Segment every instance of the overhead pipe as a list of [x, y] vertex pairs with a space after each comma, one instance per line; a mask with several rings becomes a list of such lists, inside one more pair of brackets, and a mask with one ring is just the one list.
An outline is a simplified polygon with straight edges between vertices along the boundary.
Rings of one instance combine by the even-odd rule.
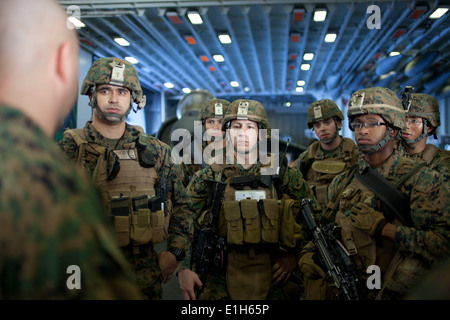
[[[124, 49], [124, 48], [111, 39], [110, 36], [105, 33], [101, 28], [97, 27], [94, 23], [90, 23], [88, 28], [90, 28], [100, 35], [113, 46], [109, 47], [102, 47], [105, 51], [109, 52], [110, 55], [116, 57], [120, 57], [125, 56], [127, 52]], [[157, 90], [157, 86], [152, 85], [150, 87], [158, 91], [162, 91], [162, 88]], [[160, 75], [155, 69], [154, 73], [159, 77], [162, 77], [161, 73]], [[141, 61], [142, 65], [149, 67], [145, 62], [146, 61]], [[115, 48], [119, 51], [114, 51], [109, 48]], [[86, 35], [86, 39], [90, 37]], [[123, 53], [118, 53], [121, 52]]]
[[[383, 33], [380, 31], [376, 31], [372, 30], [370, 36], [366, 37], [364, 43], [361, 45], [359, 50], [350, 57], [344, 65], [343, 69], [345, 74], [343, 75], [342, 84], [345, 85], [348, 83], [349, 79], [353, 73], [353, 72], [358, 65], [360, 60], [366, 54], [365, 52], [370, 48], [370, 44], [374, 43], [378, 43], [377, 48], [381, 45], [381, 42], [373, 39], [378, 36], [382, 36]], [[381, 24], [384, 25], [384, 22], [388, 19], [392, 12], [392, 11], [389, 5], [388, 8], [382, 18]], [[365, 24], [367, 22], [363, 19]]]
[[[169, 70], [165, 67], [161, 65], [161, 63], [149, 55], [146, 51], [141, 50], [137, 52], [133, 52], [138, 56], [140, 57], [144, 57], [149, 61], [150, 61], [152, 68], [153, 66], [153, 71], [155, 66], [159, 68], [160, 72], [158, 72], [158, 76], [162, 79], [163, 83], [168, 78], [167, 74], [171, 74], [171, 70]], [[99, 20], [106, 25], [109, 29], [114, 31], [116, 34], [120, 35], [122, 32], [114, 25], [105, 19], [103, 18]], [[175, 90], [173, 89], [168, 88], [164, 89], [174, 94], [175, 94]], [[102, 32], [102, 36], [111, 38], [107, 34]], [[131, 52], [134, 50], [127, 49], [129, 50], [122, 49], [126, 52]], [[112, 40], [111, 40], [114, 44], [116, 42]], [[122, 48], [125, 48], [123, 47], [119, 45], [121, 49]]]
[[[184, 49], [184, 50], [191, 58], [195, 65], [196, 64], [198, 69], [193, 68], [190, 72], [197, 77], [199, 73], [198, 70], [204, 70], [204, 66], [198, 58], [191, 49], [184, 39], [180, 35], [178, 32], [165, 17], [162, 16], [161, 19], [164, 24], [173, 34]], [[156, 28], [152, 26], [146, 17], [140, 17], [139, 19], [142, 25], [150, 28], [151, 34], [155, 34], [158, 35], [158, 38], [164, 38]], [[207, 86], [210, 83], [215, 83], [215, 79], [210, 73], [206, 71], [202, 73], [207, 79], [201, 78], [201, 75], [199, 79], [201, 87]], [[212, 90], [211, 89], [210, 85], [204, 89]], [[173, 45], [169, 45], [169, 47], [173, 47]]]
[[[198, 72], [194, 72], [193, 68], [189, 63], [189, 69], [187, 70], [183, 67], [181, 67], [177, 61], [178, 57], [173, 54], [173, 46], [168, 43], [165, 37], [162, 36], [156, 28], [149, 24], [144, 22], [142, 17], [135, 18], [136, 22], [139, 26], [135, 24], [127, 17], [122, 17], [122, 21], [132, 28], [136, 30], [134, 31], [142, 35], [143, 34], [143, 30], [148, 32], [151, 36], [155, 38], [155, 50], [158, 50], [159, 56], [161, 56], [163, 60], [169, 60], [169, 56], [171, 65], [178, 65], [179, 67], [178, 71], [182, 73], [187, 80], [195, 86], [198, 87], [203, 85], [203, 78], [200, 77]], [[145, 39], [146, 35], [141, 38]]]
[[[413, 29], [409, 30], [406, 35], [405, 35], [397, 40], [388, 50], [389, 52], [393, 50], [399, 43], [400, 42], [404, 41], [405, 38], [417, 28], [423, 20], [427, 19], [430, 13], [434, 11], [436, 7], [436, 3], [434, 6], [430, 7], [430, 9], [424, 14], [422, 18], [421, 18], [413, 24]], [[419, 37], [411, 43], [404, 49], [403, 48], [403, 52], [407, 52], [419, 41], [420, 41], [425, 38], [428, 33], [438, 25], [442, 22], [437, 23], [435, 22], [430, 30], [421, 36]], [[397, 66], [397, 70], [401, 69], [410, 61], [421, 52], [425, 51], [423, 46], [415, 55], [400, 62], [398, 68]], [[396, 77], [401, 77], [402, 73], [398, 72]], [[376, 77], [375, 75], [372, 79], [372, 81], [375, 81]], [[413, 8], [412, 6], [409, 8]]]

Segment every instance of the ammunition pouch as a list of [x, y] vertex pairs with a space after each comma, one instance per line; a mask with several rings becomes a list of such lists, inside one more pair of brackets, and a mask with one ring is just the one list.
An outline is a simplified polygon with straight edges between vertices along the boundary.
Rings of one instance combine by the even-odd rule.
[[120, 247], [124, 247], [130, 245], [130, 238], [133, 245], [157, 244], [167, 238], [168, 221], [168, 217], [165, 217], [164, 212], [161, 208], [161, 199], [157, 197], [148, 198], [148, 196], [141, 196], [130, 199], [129, 197], [113, 197], [110, 202], [111, 214], [113, 218], [113, 222], [117, 240]]
[[271, 199], [244, 199], [240, 201], [224, 201], [223, 206], [224, 216], [226, 223], [226, 231], [222, 229], [221, 233], [227, 235], [227, 243], [235, 245], [266, 243], [273, 244], [278, 243], [279, 237], [279, 231], [280, 221], [277, 200]]
[[281, 222], [280, 237], [280, 245], [287, 248], [294, 248], [299, 245], [303, 238], [302, 231], [302, 227], [296, 222], [296, 218], [297, 214], [300, 214], [301, 205], [301, 201], [288, 198], [284, 198], [279, 201], [279, 214], [282, 218]]

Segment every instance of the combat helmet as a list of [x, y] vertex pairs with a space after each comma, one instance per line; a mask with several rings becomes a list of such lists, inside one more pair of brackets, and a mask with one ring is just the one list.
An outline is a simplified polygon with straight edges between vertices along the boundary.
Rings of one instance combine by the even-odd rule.
[[308, 128], [312, 129], [314, 122], [316, 122], [325, 119], [335, 117], [339, 118], [340, 120], [344, 120], [344, 116], [342, 112], [338, 107], [335, 102], [329, 99], [323, 99], [312, 103], [309, 107], [307, 113], [307, 122]]
[[199, 114], [199, 120], [201, 120], [204, 124], [204, 121], [208, 118], [224, 118], [225, 115], [227, 110], [230, 105], [230, 102], [226, 100], [222, 99], [213, 98], [205, 102], [205, 103], [202, 109]]
[[349, 121], [349, 127], [353, 132], [352, 123], [354, 117], [359, 115], [376, 114], [381, 116], [390, 128], [398, 129], [397, 135], [394, 137], [389, 136], [389, 130], [387, 130], [384, 138], [375, 146], [362, 146], [358, 145], [358, 149], [362, 152], [368, 154], [375, 152], [382, 148], [388, 140], [394, 140], [400, 138], [400, 130], [406, 129], [405, 114], [401, 101], [393, 91], [387, 88], [377, 87], [372, 87], [359, 90], [352, 94], [349, 102], [347, 114]]
[[266, 112], [264, 108], [260, 102], [254, 100], [244, 99], [239, 99], [232, 102], [228, 108], [222, 123], [222, 131], [226, 131], [229, 126], [231, 121], [235, 119], [240, 120], [250, 120], [258, 123], [258, 127], [261, 129], [265, 129], [270, 130]]
[[[437, 100], [433, 97], [429, 95], [421, 93], [402, 94], [403, 93], [407, 92], [408, 87], [401, 93], [402, 95], [402, 101], [406, 112], [406, 116], [413, 117], [419, 117], [423, 119], [424, 123], [423, 129], [423, 133], [418, 139], [420, 140], [427, 135], [434, 135], [435, 138], [437, 138], [436, 134], [436, 130], [440, 125], [440, 115], [439, 106]], [[433, 130], [428, 134], [427, 131], [427, 125], [433, 127]]]
[[[100, 58], [93, 63], [88, 72], [83, 82], [80, 92], [83, 95], [93, 94], [97, 85], [102, 84], [110, 84], [124, 87], [130, 90], [133, 100], [137, 105], [138, 110], [142, 109], [146, 103], [146, 98], [140, 85], [137, 71], [133, 65], [127, 61], [113, 57], [108, 57], [104, 58]], [[97, 109], [95, 95], [94, 96], [91, 105]]]

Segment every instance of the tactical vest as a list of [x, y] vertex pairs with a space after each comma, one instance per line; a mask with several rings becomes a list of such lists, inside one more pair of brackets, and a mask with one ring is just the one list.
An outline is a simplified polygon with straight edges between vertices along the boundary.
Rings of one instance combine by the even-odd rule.
[[[228, 294], [232, 300], [262, 300], [266, 299], [272, 286], [272, 256], [274, 247], [278, 250], [279, 246], [294, 247], [299, 239], [294, 234], [301, 234], [294, 226], [293, 203], [299, 203], [291, 200], [287, 206], [285, 201], [279, 199], [271, 176], [258, 174], [245, 176], [239, 175], [239, 168], [236, 166], [212, 164], [211, 168], [215, 174], [215, 180], [225, 181], [227, 185], [224, 193], [218, 224], [219, 233], [226, 236], [228, 247], [226, 270], [226, 281]], [[282, 228], [287, 217], [291, 218], [288, 222], [291, 228]]]
[[217, 176], [222, 175], [227, 184], [222, 201], [222, 208], [219, 215], [218, 225], [218, 229], [221, 234], [226, 236], [228, 244], [237, 245], [266, 243], [270, 244], [278, 243], [280, 220], [278, 208], [277, 195], [269, 176], [266, 176], [268, 181], [267, 185], [262, 185], [259, 179], [262, 176], [256, 175], [249, 175], [246, 185], [232, 185], [238, 178], [238, 170], [237, 166], [220, 165], [213, 164], [211, 167]]
[[320, 205], [324, 207], [327, 199], [328, 186], [334, 177], [348, 169], [353, 163], [351, 162], [357, 159], [352, 159], [352, 154], [355, 148], [354, 144], [351, 140], [343, 139], [343, 150], [345, 154], [344, 158], [315, 159], [315, 156], [319, 147], [320, 141], [313, 142], [308, 148], [307, 157], [305, 160], [300, 162], [300, 168], [299, 168], [308, 184], [316, 197]]
[[[135, 141], [124, 145], [124, 150], [111, 150], [94, 143], [88, 143], [84, 136], [83, 129], [73, 129], [68, 131], [78, 146], [77, 164], [83, 168], [87, 158], [96, 163], [93, 175], [93, 180], [100, 191], [104, 202], [112, 218], [119, 246], [124, 247], [131, 243], [136, 246], [160, 242], [167, 238], [169, 222], [172, 210], [170, 199], [165, 201], [156, 195], [155, 186], [159, 178], [154, 166], [143, 167], [139, 160], [139, 154]], [[113, 167], [119, 163], [120, 169], [114, 178], [109, 177]], [[139, 136], [140, 145], [146, 146], [140, 136], [145, 134], [141, 132]], [[167, 206], [165, 215], [164, 204]]]
[[[351, 173], [347, 179], [340, 187], [344, 191], [340, 193], [328, 203], [325, 216], [329, 216], [329, 212], [337, 212], [335, 219], [336, 223], [341, 226], [341, 235], [343, 243], [356, 264], [356, 268], [364, 273], [367, 267], [371, 265], [375, 265], [379, 266], [382, 274], [389, 275], [389, 279], [384, 276], [383, 286], [388, 289], [399, 294], [404, 294], [408, 288], [410, 288], [425, 271], [424, 265], [418, 260], [402, 256], [396, 249], [394, 242], [384, 237], [377, 243], [374, 238], [351, 224], [351, 208], [355, 203], [362, 202], [371, 207], [383, 212], [381, 203], [377, 196], [356, 178], [351, 179], [354, 175]], [[397, 225], [403, 225], [401, 221], [395, 216], [388, 216], [384, 213], [387, 222]], [[400, 160], [399, 167], [404, 163]]]

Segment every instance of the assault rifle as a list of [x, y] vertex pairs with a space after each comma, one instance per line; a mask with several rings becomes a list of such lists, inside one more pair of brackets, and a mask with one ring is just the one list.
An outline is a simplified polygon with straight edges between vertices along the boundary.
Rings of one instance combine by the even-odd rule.
[[196, 250], [193, 253], [193, 265], [195, 265], [195, 270], [199, 277], [202, 283], [202, 288], [195, 291], [197, 298], [205, 286], [208, 270], [211, 263], [212, 263], [217, 267], [222, 267], [224, 262], [225, 236], [220, 234], [218, 230], [218, 221], [223, 197], [227, 183], [213, 180], [206, 180], [209, 186], [208, 191], [209, 195], [207, 205], [210, 209], [210, 219], [202, 230], [196, 230], [197, 236]]
[[349, 256], [348, 252], [335, 236], [336, 226], [329, 225], [325, 227], [318, 225], [312, 213], [311, 199], [302, 199], [301, 213], [296, 216], [297, 223], [300, 223], [302, 217], [307, 230], [313, 238], [313, 242], [319, 253], [319, 260], [325, 268], [326, 275], [326, 279], [330, 287], [336, 287], [338, 291], [337, 296], [338, 299], [355, 300], [359, 299], [357, 287], [358, 279], [353, 262]]

